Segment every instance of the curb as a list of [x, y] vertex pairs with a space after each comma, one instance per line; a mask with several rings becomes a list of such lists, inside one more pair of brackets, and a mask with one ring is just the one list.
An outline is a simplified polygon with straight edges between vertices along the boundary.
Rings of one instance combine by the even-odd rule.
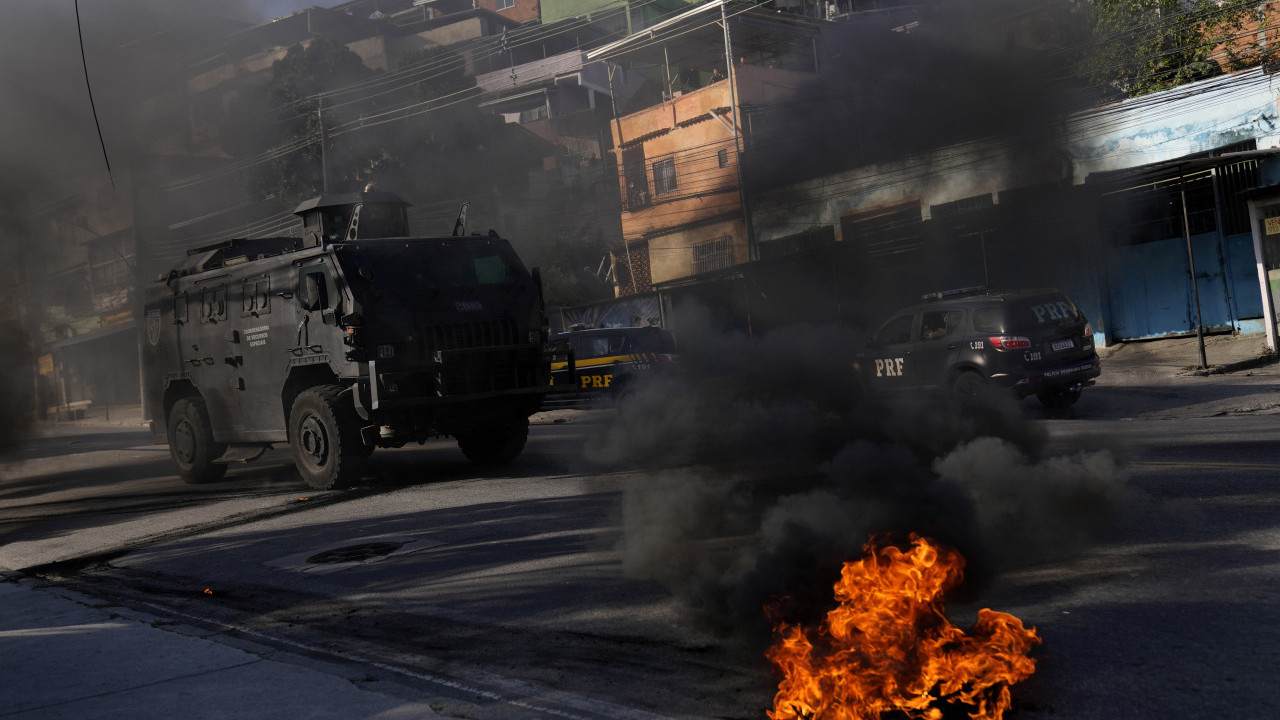
[[1261, 355], [1254, 358], [1218, 365], [1212, 365], [1207, 368], [1196, 368], [1180, 374], [1185, 375], [1204, 376], [1233, 373], [1243, 370], [1253, 369], [1277, 363], [1278, 359], [1273, 355]]

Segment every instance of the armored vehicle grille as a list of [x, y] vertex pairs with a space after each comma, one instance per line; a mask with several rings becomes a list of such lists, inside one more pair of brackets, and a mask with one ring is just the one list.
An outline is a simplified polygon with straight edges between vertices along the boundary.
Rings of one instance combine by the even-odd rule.
[[440, 395], [454, 395], [503, 391], [538, 386], [546, 381], [538, 375], [537, 348], [522, 348], [518, 350], [458, 350], [442, 353], [443, 361], [439, 379]]
[[510, 345], [518, 344], [516, 324], [510, 320], [496, 320], [492, 321], [432, 326], [424, 332], [427, 354], [442, 351]]

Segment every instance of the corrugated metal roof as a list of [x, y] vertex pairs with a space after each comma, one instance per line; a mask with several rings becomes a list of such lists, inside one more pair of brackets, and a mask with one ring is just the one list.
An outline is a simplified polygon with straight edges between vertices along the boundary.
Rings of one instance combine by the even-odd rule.
[[1093, 172], [1087, 176], [1086, 182], [1090, 184], [1099, 183], [1110, 183], [1141, 184], [1169, 178], [1179, 173], [1197, 173], [1216, 168], [1253, 160], [1262, 161], [1280, 156], [1280, 149], [1262, 149], [1249, 151], [1229, 152], [1216, 155], [1187, 157], [1156, 162], [1130, 169]]

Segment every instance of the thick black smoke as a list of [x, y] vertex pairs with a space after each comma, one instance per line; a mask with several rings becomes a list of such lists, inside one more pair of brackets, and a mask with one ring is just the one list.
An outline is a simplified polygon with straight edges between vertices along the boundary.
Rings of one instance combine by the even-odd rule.
[[[136, 215], [139, 192], [145, 195], [152, 187], [190, 175], [194, 170], [177, 162], [187, 149], [171, 138], [190, 137], [194, 116], [173, 104], [193, 100], [181, 94], [203, 62], [222, 56], [237, 32], [311, 4], [296, 0], [115, 0], [111, 2], [79, 1], [79, 22], [75, 3], [65, 1], [7, 3], [0, 28], [0, 103], [6, 109], [0, 115], [0, 163], [6, 178], [3, 201], [36, 216], [67, 201], [72, 208], [92, 208], [90, 215], [119, 219]], [[6, 228], [0, 232], [0, 243], [51, 245], [46, 238], [17, 235]], [[183, 219], [205, 215], [218, 208], [207, 200], [177, 214]], [[81, 212], [54, 212], [54, 217], [75, 224], [94, 223]], [[97, 225], [86, 230], [106, 234], [120, 228]], [[135, 228], [146, 223], [135, 217]]]
[[804, 178], [882, 162], [892, 162], [960, 142], [997, 138], [1017, 148], [1018, 162], [1055, 164], [1063, 113], [1090, 105], [1092, 97], [1077, 80], [1074, 69], [1083, 35], [1082, 15], [1066, 3], [1014, 3], [1003, 0], [968, 0], [964, 2], [914, 5], [857, 14], [824, 30], [817, 48], [819, 77], [753, 124], [754, 179], [763, 187], [779, 187]]
[[[21, 178], [29, 190], [77, 191], [108, 179], [98, 132], [100, 126], [114, 172], [127, 170], [133, 161], [135, 129], [127, 126], [133, 104], [144, 98], [157, 82], [185, 69], [198, 58], [186, 55], [189, 49], [209, 45], [229, 29], [264, 21], [265, 15], [249, 0], [194, 0], [177, 3], [160, 0], [121, 0], [108, 3], [81, 1], [79, 30], [73, 2], [8, 3], [5, 8], [5, 22], [0, 24], [0, 100], [6, 109], [0, 116], [0, 132], [9, 140], [0, 146], [0, 160], [8, 176]], [[165, 58], [144, 53], [141, 48], [169, 49]], [[99, 116], [97, 125], [89, 99], [90, 90]]]
[[[871, 535], [917, 532], [958, 548], [969, 561], [967, 593], [976, 593], [1001, 570], [1078, 551], [1127, 499], [1125, 471], [1108, 451], [1048, 457], [1045, 436], [1010, 398], [993, 395], [964, 413], [937, 399], [879, 401], [859, 394], [851, 366], [861, 339], [845, 327], [795, 326], [760, 337], [721, 332], [702, 318], [677, 317], [672, 324], [682, 342], [681, 374], [659, 379], [619, 409], [617, 419], [592, 446], [591, 458], [603, 464], [646, 463], [655, 471], [624, 493], [622, 554], [628, 573], [665, 582], [699, 616], [723, 631], [760, 627], [765, 603], [787, 596], [784, 612], [793, 619], [825, 609], [842, 563], [857, 558]], [[1010, 151], [1003, 181], [1011, 186], [1056, 178], [1062, 114], [1083, 100], [1069, 83], [1073, 19], [1066, 5], [965, 2], [921, 10], [906, 8], [866, 14], [826, 32], [820, 47], [821, 76], [794, 99], [754, 119], [752, 159], [757, 191], [874, 163], [927, 158], [933, 150], [969, 140], [1002, 141]], [[931, 269], [899, 265], [892, 271], [863, 268], [882, 286], [912, 288]], [[919, 167], [918, 172], [947, 175], [955, 169]]]
[[720, 333], [712, 324], [712, 314], [693, 309], [680, 318], [681, 357], [679, 371], [652, 376], [621, 410], [617, 422], [591, 444], [587, 458], [604, 465], [678, 466], [700, 462], [812, 459], [830, 456], [847, 435], [848, 408], [857, 395], [848, 363], [859, 340], [852, 331], [834, 326], [818, 327], [800, 325], [775, 331], [766, 342], [739, 332]]
[[[119, 229], [100, 222], [100, 218], [127, 218], [132, 215], [140, 176], [154, 160], [155, 149], [145, 147], [148, 139], [183, 133], [189, 120], [185, 113], [147, 113], [158, 95], [171, 100], [196, 62], [210, 56], [230, 32], [264, 21], [265, 15], [248, 0], [196, 0], [177, 3], [160, 0], [121, 0], [111, 3], [80, 1], [78, 20], [74, 2], [8, 2], [0, 32], [0, 103], [5, 109], [0, 115], [0, 165], [6, 179], [0, 190], [0, 203], [28, 217], [37, 217], [68, 201], [80, 212], [53, 210], [51, 216], [80, 233], [107, 234]], [[35, 277], [45, 268], [59, 266], [61, 247], [50, 238], [48, 228], [8, 224], [0, 229], [0, 254], [16, 256], [23, 245]], [[255, 4], [278, 9], [279, 3]]]
[[[35, 393], [29, 374], [16, 372], [0, 372], [0, 397], [4, 397], [4, 402], [0, 402], [0, 456], [20, 444], [33, 426]], [[35, 363], [28, 334], [18, 321], [10, 320], [0, 320], [0, 346], [6, 349], [7, 362], [18, 367], [27, 367]]]
[[144, 0], [82, 1], [76, 2], [6, 2], [0, 29], [0, 100], [0, 171], [0, 345], [10, 351], [0, 383], [6, 403], [0, 422], [0, 444], [12, 444], [32, 422], [36, 381], [34, 349], [55, 338], [40, 337], [47, 307], [68, 305], [65, 291], [47, 278], [52, 273], [85, 261], [85, 238], [109, 236], [126, 228], [135, 211], [140, 176], [156, 151], [145, 147], [149, 138], [179, 135], [186, 130], [187, 114], [146, 112], [158, 95], [172, 100], [196, 61], [209, 58], [230, 32], [263, 22], [274, 13], [296, 10], [297, 0], [183, 0]]
[[969, 562], [965, 592], [974, 596], [999, 571], [1067, 556], [1085, 547], [1129, 499], [1125, 470], [1109, 451], [1047, 455], [1045, 434], [1012, 398], [994, 394], [964, 413], [941, 398], [904, 402], [866, 397], [856, 389], [851, 363], [860, 340], [845, 328], [795, 326], [759, 338], [714, 331], [700, 314], [677, 318], [682, 345], [679, 371], [658, 376], [619, 406], [616, 417], [589, 446], [588, 458], [603, 465], [648, 466], [653, 471], [631, 483], [622, 500], [624, 570], [631, 576], [664, 582], [709, 628], [757, 639], [767, 636], [762, 607], [785, 596], [784, 610], [792, 619], [825, 610], [842, 563], [861, 557], [861, 548], [872, 535], [919, 533], [958, 548]]

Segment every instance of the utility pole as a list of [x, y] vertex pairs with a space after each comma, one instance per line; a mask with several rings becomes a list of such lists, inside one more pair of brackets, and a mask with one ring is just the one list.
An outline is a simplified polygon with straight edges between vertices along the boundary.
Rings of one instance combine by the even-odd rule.
[[1185, 177], [1180, 171], [1180, 190], [1185, 237], [1196, 316], [1196, 326], [1201, 370], [1208, 367], [1206, 356], [1200, 298], [1189, 223], [1189, 217], [1185, 187]]
[[748, 260], [755, 260], [756, 250], [747, 193], [742, 166], [742, 150], [740, 140], [740, 122], [739, 109], [736, 97], [736, 74], [733, 56], [730, 30], [727, 20], [727, 0], [720, 0], [721, 22], [723, 28], [727, 76], [730, 92], [732, 129], [736, 163], [738, 184], [748, 251]]
[[322, 194], [327, 194], [329, 190], [326, 147], [327, 143], [326, 131], [323, 116], [323, 95], [318, 96], [317, 112], [320, 134], [320, 145], [322, 184]]
[[[624, 184], [626, 180], [626, 168], [623, 158], [622, 148], [624, 141], [620, 119], [616, 102], [613, 80], [617, 66], [609, 61], [607, 77], [609, 81], [610, 97], [613, 117], [617, 128], [618, 138], [615, 149], [618, 154], [618, 165], [622, 168]], [[631, 288], [631, 294], [635, 294], [635, 275], [628, 240], [624, 231], [623, 236], [624, 250]], [[617, 277], [615, 273], [615, 284], [620, 292], [621, 288], [617, 281]], [[628, 211], [630, 211], [630, 194], [628, 194]]]

